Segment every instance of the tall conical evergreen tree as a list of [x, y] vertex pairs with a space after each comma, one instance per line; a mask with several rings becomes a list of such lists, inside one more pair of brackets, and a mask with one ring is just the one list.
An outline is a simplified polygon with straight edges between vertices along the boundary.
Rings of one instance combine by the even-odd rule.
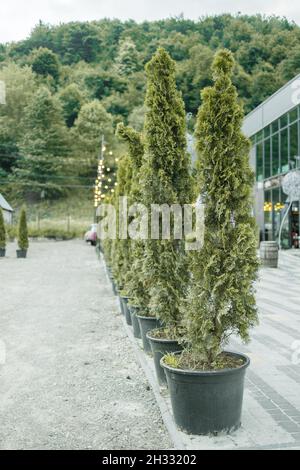
[[130, 193], [132, 170], [131, 160], [129, 155], [124, 155], [119, 160], [117, 172], [117, 185], [114, 197], [117, 220], [117, 229], [116, 238], [113, 242], [112, 248], [113, 264], [113, 270], [119, 286], [122, 286], [123, 290], [126, 290], [126, 278], [128, 271], [130, 268], [130, 240], [120, 238], [119, 231], [119, 198], [125, 196]]
[[[129, 243], [128, 257], [129, 261], [127, 264], [128, 268], [124, 281], [126, 290], [130, 293], [130, 301], [141, 308], [145, 312], [149, 303], [149, 298], [148, 293], [144, 287], [141, 275], [144, 259], [144, 246], [145, 244], [143, 240], [130, 240]], [[141, 202], [140, 172], [141, 168], [144, 150], [144, 144], [141, 134], [130, 127], [126, 127], [123, 123], [120, 123], [117, 128], [117, 134], [128, 146], [128, 152], [131, 162], [131, 179], [130, 190], [128, 194], [128, 205]]]
[[20, 143], [20, 148], [23, 159], [19, 161], [19, 167], [16, 171], [18, 176], [22, 178], [23, 182], [28, 182], [28, 187], [30, 191], [40, 193], [43, 188], [50, 194], [58, 194], [64, 191], [60, 185], [63, 181], [59, 176], [69, 152], [69, 144], [67, 130], [64, 121], [61, 107], [57, 98], [53, 97], [50, 92], [46, 87], [41, 87], [37, 91], [34, 97], [25, 110], [24, 117], [22, 122], [23, 132], [23, 136]]
[[128, 76], [135, 72], [139, 69], [139, 55], [135, 44], [130, 37], [128, 37], [120, 41], [118, 53], [115, 62], [115, 69], [118, 74]]
[[5, 249], [6, 245], [6, 234], [4, 220], [2, 209], [0, 207], [0, 249]]
[[[191, 202], [193, 189], [189, 169], [189, 159], [186, 148], [186, 133], [184, 103], [176, 88], [175, 75], [175, 63], [164, 49], [160, 47], [146, 67], [147, 83], [145, 129], [145, 153], [141, 176], [143, 192], [143, 201], [150, 211], [151, 204], [182, 204]], [[171, 232], [171, 240], [148, 240], [145, 245], [145, 258], [143, 276], [145, 286], [149, 293], [150, 299], [149, 308], [150, 314], [158, 316], [166, 326], [175, 332], [181, 321], [179, 307], [181, 298], [185, 291], [188, 275], [185, 262], [186, 257], [183, 248], [183, 241], [174, 239]]]
[[20, 215], [18, 230], [18, 245], [21, 250], [27, 250], [29, 245], [28, 236], [27, 222], [26, 211], [25, 207], [22, 207]]
[[183, 308], [187, 327], [187, 339], [197, 360], [213, 365], [231, 333], [236, 333], [244, 340], [248, 340], [249, 328], [257, 323], [257, 315], [253, 285], [258, 267], [256, 251], [255, 221], [252, 215], [252, 198], [253, 174], [249, 165], [249, 143], [241, 131], [243, 112], [238, 102], [237, 92], [231, 81], [234, 60], [231, 52], [225, 49], [217, 53], [212, 66], [214, 85], [205, 89], [202, 93], [202, 105], [199, 110], [197, 121], [196, 133], [198, 156], [199, 190], [205, 202], [205, 227], [203, 248], [199, 251], [191, 252], [192, 285]]

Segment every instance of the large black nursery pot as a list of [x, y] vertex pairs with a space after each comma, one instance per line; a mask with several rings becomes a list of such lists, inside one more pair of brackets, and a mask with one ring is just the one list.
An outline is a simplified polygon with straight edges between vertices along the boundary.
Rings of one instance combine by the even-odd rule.
[[141, 337], [140, 327], [137, 315], [139, 313], [140, 309], [138, 306], [128, 305], [127, 306], [129, 309], [131, 317], [131, 321], [133, 329], [133, 333], [134, 337], [140, 339]]
[[132, 324], [130, 311], [128, 307], [128, 302], [129, 298], [130, 297], [121, 295], [122, 296], [120, 296], [123, 307], [123, 311], [125, 316], [126, 322], [127, 324], [131, 326]]
[[3, 257], [5, 257], [6, 251], [6, 249], [4, 248], [0, 248], [0, 258]]
[[117, 288], [115, 282], [114, 283], [114, 279], [112, 276], [110, 279], [112, 287], [113, 293], [116, 297], [118, 294]]
[[111, 283], [112, 287], [112, 288], [114, 295], [118, 295], [118, 292], [116, 284], [114, 280], [114, 277], [112, 273], [109, 274], [109, 279]]
[[243, 360], [244, 362], [240, 367], [232, 369], [227, 369], [211, 371], [202, 371], [175, 369], [165, 364], [162, 357], [161, 364], [165, 371], [167, 379], [175, 422], [180, 429], [190, 434], [206, 435], [213, 434], [220, 432], [229, 432], [238, 428], [241, 423], [241, 415], [244, 386], [244, 380], [246, 369], [249, 365], [250, 361], [248, 357], [242, 354], [234, 353], [230, 352], [231, 355]]
[[137, 318], [139, 322], [141, 335], [143, 346], [144, 351], [148, 353], [151, 353], [151, 348], [150, 343], [147, 337], [147, 332], [154, 329], [158, 328], [162, 326], [160, 320], [155, 317], [145, 316], [138, 314], [137, 313]]
[[17, 251], [16, 249], [17, 258], [26, 258], [27, 256], [27, 250], [18, 249]]
[[157, 379], [160, 386], [167, 386], [167, 381], [164, 369], [160, 363], [162, 357], [168, 353], [174, 353], [182, 350], [182, 346], [175, 340], [157, 337], [153, 336], [153, 333], [164, 329], [162, 328], [154, 330], [148, 331], [146, 335], [151, 347], [151, 349], [153, 356], [156, 373]]

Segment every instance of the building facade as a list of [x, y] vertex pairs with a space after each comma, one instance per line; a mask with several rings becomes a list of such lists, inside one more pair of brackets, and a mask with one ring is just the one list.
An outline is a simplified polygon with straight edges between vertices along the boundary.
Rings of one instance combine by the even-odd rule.
[[289, 172], [300, 168], [300, 74], [299, 74], [245, 117], [243, 131], [251, 140], [250, 162], [255, 172], [256, 180], [254, 191], [255, 195], [255, 215], [260, 231], [260, 240], [279, 240], [280, 223], [284, 221], [280, 242], [283, 248], [299, 248], [299, 224], [300, 220], [299, 211], [299, 200], [294, 200], [287, 214], [290, 201], [282, 188], [282, 179]]
[[1, 194], [0, 195], [0, 208], [2, 209], [5, 223], [10, 224], [12, 224], [13, 213], [13, 209], [12, 208]]

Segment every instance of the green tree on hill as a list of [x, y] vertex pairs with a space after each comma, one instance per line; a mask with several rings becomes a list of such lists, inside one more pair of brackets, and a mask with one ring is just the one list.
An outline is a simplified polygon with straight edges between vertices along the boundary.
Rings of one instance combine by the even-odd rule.
[[59, 69], [60, 65], [57, 56], [51, 50], [41, 47], [33, 51], [31, 58], [31, 63], [33, 72], [44, 77], [51, 76], [56, 82], [59, 77]]
[[57, 98], [52, 96], [49, 90], [45, 87], [40, 87], [31, 101], [28, 105], [24, 113], [24, 117], [22, 122], [23, 134], [19, 145], [22, 157], [19, 162], [19, 167], [15, 171], [15, 176], [22, 179], [24, 190], [28, 189], [32, 193], [39, 195], [43, 189], [50, 195], [58, 195], [63, 192], [61, 174], [65, 174], [62, 170], [66, 162], [66, 158], [69, 153], [69, 140], [60, 104]]

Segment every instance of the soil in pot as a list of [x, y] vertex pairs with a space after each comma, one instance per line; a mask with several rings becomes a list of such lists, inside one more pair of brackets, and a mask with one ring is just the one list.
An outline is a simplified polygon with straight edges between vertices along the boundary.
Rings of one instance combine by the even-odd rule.
[[137, 318], [139, 322], [141, 335], [143, 346], [144, 351], [148, 353], [151, 353], [151, 346], [149, 341], [147, 337], [147, 332], [154, 329], [161, 327], [162, 327], [160, 320], [155, 317], [145, 316], [138, 314], [137, 313]]
[[140, 310], [140, 308], [136, 306], [130, 305], [128, 305], [129, 310], [130, 312], [132, 325], [133, 329], [133, 333], [135, 338], [141, 339], [141, 335], [139, 322], [137, 316], [137, 315]]
[[230, 352], [221, 353], [227, 356], [231, 359], [236, 362], [236, 367], [213, 370], [195, 370], [182, 368], [178, 368], [176, 364], [179, 352], [173, 356], [174, 366], [169, 365], [164, 361], [171, 362], [165, 357], [161, 359], [161, 364], [165, 371], [171, 398], [172, 406], [175, 422], [180, 429], [190, 434], [206, 435], [232, 431], [238, 428], [241, 423], [241, 414], [243, 397], [245, 373], [250, 361], [246, 355]]
[[26, 258], [27, 256], [27, 250], [16, 250], [17, 258]]
[[182, 346], [181, 346], [176, 339], [172, 339], [168, 338], [168, 331], [162, 327], [158, 329], [148, 331], [146, 335], [148, 340], [150, 343], [151, 349], [153, 356], [157, 379], [160, 386], [167, 386], [167, 381], [165, 371], [160, 362], [163, 356], [169, 353], [174, 353], [182, 350]]
[[0, 248], [0, 258], [3, 257], [5, 257], [6, 251], [6, 249], [4, 249]]

